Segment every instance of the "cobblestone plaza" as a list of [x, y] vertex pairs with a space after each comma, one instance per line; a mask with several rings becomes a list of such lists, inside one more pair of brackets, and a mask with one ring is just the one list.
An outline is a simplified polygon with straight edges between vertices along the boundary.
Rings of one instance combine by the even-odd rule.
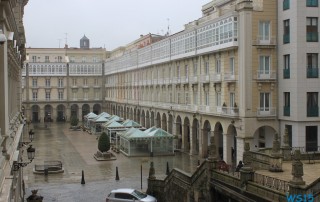
[[[36, 156], [33, 162], [24, 168], [24, 172], [26, 189], [26, 198], [31, 194], [31, 190], [38, 189], [38, 194], [44, 197], [44, 201], [74, 202], [83, 201], [104, 201], [107, 194], [113, 189], [123, 187], [130, 187], [141, 190], [141, 164], [142, 166], [142, 189], [144, 192], [147, 188], [147, 180], [150, 162], [154, 162], [156, 174], [157, 178], [164, 178], [166, 171], [166, 164], [169, 163], [170, 171], [173, 167], [181, 169], [187, 172], [192, 172], [197, 168], [198, 158], [177, 152], [175, 156], [153, 157], [135, 157], [128, 158], [121, 154], [116, 154], [117, 160], [113, 161], [96, 161], [93, 156], [97, 149], [97, 140], [95, 136], [82, 131], [75, 131], [69, 130], [70, 125], [67, 123], [64, 124], [52, 123], [45, 129], [45, 124], [39, 124], [31, 124], [29, 128], [34, 128], [35, 136], [35, 140], [31, 143], [36, 149]], [[58, 174], [41, 175], [33, 173], [34, 165], [43, 164], [43, 161], [57, 161], [62, 161], [64, 173]], [[82, 169], [84, 172], [85, 185], [81, 185], [81, 177]], [[120, 180], [116, 182], [116, 167], [118, 167]]]

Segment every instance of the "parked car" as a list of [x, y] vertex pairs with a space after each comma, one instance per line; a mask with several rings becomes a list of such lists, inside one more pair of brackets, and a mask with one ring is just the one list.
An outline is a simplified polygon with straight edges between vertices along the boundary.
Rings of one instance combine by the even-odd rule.
[[118, 189], [112, 190], [106, 199], [106, 202], [157, 202], [156, 198], [152, 196], [146, 194], [134, 189], [126, 188], [122, 188], [124, 189]]

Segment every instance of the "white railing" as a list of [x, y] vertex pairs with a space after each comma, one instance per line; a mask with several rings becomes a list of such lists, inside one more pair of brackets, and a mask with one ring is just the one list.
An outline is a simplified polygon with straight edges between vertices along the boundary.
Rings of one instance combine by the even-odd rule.
[[256, 79], [259, 80], [276, 80], [276, 72], [274, 71], [268, 71], [262, 70], [258, 70], [256, 74]]

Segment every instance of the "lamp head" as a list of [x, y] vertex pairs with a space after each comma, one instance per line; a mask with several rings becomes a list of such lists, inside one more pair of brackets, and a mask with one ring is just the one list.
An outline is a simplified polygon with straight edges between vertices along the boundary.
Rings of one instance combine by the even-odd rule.
[[6, 36], [4, 35], [6, 34], [4, 34], [2, 29], [0, 29], [0, 45], [3, 45], [7, 40]]

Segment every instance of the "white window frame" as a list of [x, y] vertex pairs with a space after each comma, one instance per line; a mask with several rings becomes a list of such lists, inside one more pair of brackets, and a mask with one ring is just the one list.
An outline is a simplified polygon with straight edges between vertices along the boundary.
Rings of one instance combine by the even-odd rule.
[[270, 39], [271, 31], [270, 21], [260, 21], [259, 24], [259, 37], [260, 43], [270, 43]]

